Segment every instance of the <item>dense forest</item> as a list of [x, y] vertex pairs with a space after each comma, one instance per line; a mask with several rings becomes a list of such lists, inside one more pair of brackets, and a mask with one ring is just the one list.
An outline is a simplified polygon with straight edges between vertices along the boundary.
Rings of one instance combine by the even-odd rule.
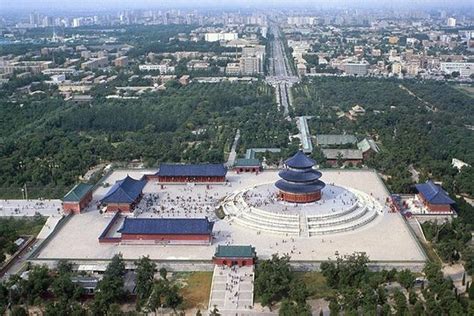
[[[410, 164], [419, 173], [420, 181], [430, 178], [443, 181], [443, 186], [451, 192], [474, 195], [474, 172], [472, 168], [465, 168], [461, 173], [450, 165], [452, 158], [457, 158], [469, 164], [474, 165], [474, 132], [467, 127], [474, 121], [473, 99], [446, 83], [436, 82], [386, 80], [366, 78], [333, 78], [326, 77], [312, 79], [299, 85], [294, 88], [296, 115], [315, 115], [318, 119], [310, 120], [310, 128], [313, 134], [323, 133], [353, 133], [360, 139], [367, 136], [373, 137], [383, 150], [368, 164], [387, 176], [387, 183], [393, 192], [409, 192], [414, 181], [409, 171]], [[354, 105], [361, 105], [367, 113], [353, 121], [344, 116]]]
[[144, 94], [139, 99], [109, 100], [98, 94], [91, 105], [75, 105], [65, 102], [53, 92], [48, 95], [23, 97], [21, 101], [2, 99], [0, 106], [1, 127], [0, 148], [0, 176], [3, 196], [17, 196], [21, 193], [20, 187], [27, 183], [31, 195], [58, 197], [92, 166], [102, 162], [140, 160], [148, 166], [154, 166], [164, 161], [175, 162], [224, 162], [238, 127], [241, 131], [241, 143], [244, 148], [260, 146], [288, 147], [288, 131], [294, 129], [290, 122], [286, 122], [274, 103], [272, 88], [262, 83], [254, 84], [222, 83], [218, 84], [193, 84], [186, 86], [171, 83], [165, 91]]

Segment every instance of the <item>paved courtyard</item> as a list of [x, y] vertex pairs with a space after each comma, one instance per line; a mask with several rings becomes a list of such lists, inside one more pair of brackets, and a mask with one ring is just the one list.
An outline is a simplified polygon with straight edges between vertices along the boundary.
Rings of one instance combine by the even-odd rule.
[[47, 217], [52, 216], [62, 216], [62, 208], [61, 201], [59, 200], [35, 199], [33, 200], [0, 200], [0, 217], [19, 216], [33, 216], [37, 214], [40, 214]]
[[[426, 257], [400, 214], [384, 212], [369, 224], [354, 231], [311, 237], [288, 237], [257, 231], [239, 226], [227, 220], [217, 220], [214, 227], [215, 239], [210, 246], [99, 244], [98, 238], [110, 220], [110, 216], [100, 215], [96, 203], [107, 191], [110, 187], [99, 187], [94, 193], [94, 199], [86, 213], [73, 216], [50, 241], [38, 255], [38, 259], [108, 259], [118, 252], [122, 253], [125, 259], [136, 259], [146, 254], [156, 260], [211, 260], [217, 244], [253, 245], [259, 258], [268, 258], [274, 253], [289, 254], [294, 261], [320, 261], [335, 257], [335, 254], [350, 254], [356, 251], [366, 252], [372, 261], [423, 261]], [[216, 221], [213, 211], [217, 203], [233, 192], [265, 183], [269, 183], [278, 179], [277, 171], [266, 171], [259, 174], [239, 174], [228, 172], [228, 183], [221, 185], [169, 185], [162, 187], [150, 181], [144, 188], [145, 197], [151, 198], [150, 202], [141, 202], [140, 207], [144, 212], [137, 212], [137, 217], [201, 217], [205, 214]], [[371, 171], [351, 171], [323, 170], [322, 180], [327, 183], [356, 189], [369, 194], [383, 206], [388, 195], [386, 188], [376, 174]], [[144, 174], [154, 172], [129, 170], [113, 172], [105, 181], [110, 185], [128, 175], [138, 179]]]

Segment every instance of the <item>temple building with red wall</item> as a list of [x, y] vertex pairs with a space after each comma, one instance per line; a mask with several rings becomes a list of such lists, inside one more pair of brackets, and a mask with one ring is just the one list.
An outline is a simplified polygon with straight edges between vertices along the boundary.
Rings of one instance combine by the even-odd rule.
[[121, 234], [120, 242], [139, 244], [187, 244], [208, 245], [212, 243], [212, 234], [214, 223], [206, 218], [132, 218], [126, 217], [121, 228], [117, 231]]
[[197, 164], [193, 165], [187, 164], [161, 164], [158, 172], [150, 178], [158, 178], [159, 183], [197, 183], [201, 182], [208, 183], [225, 182], [226, 179], [227, 169], [223, 164]]
[[256, 255], [255, 248], [250, 246], [234, 245], [218, 245], [214, 256], [213, 257], [213, 263], [217, 265], [226, 266], [232, 267], [236, 265], [240, 267], [245, 266], [254, 265], [256, 260]]
[[143, 177], [139, 180], [134, 179], [127, 175], [127, 177], [123, 179], [116, 182], [110, 189], [105, 196], [101, 199], [101, 203], [107, 206], [107, 212], [132, 212], [135, 207], [139, 202], [142, 196], [142, 191], [145, 185], [146, 185], [146, 181]]
[[285, 161], [286, 168], [280, 171], [279, 175], [281, 179], [276, 182], [275, 185], [279, 190], [279, 197], [285, 201], [295, 203], [308, 203], [317, 201], [321, 199], [321, 190], [325, 187], [325, 183], [318, 179], [323, 175], [321, 173], [313, 168], [315, 161], [305, 155], [302, 151], [298, 151], [293, 157]]
[[428, 210], [432, 212], [439, 212], [448, 213], [453, 212], [452, 206], [456, 202], [450, 198], [446, 191], [443, 190], [442, 187], [436, 184], [430, 180], [425, 183], [414, 185], [418, 191], [418, 196]]
[[88, 184], [84, 183], [80, 183], [75, 186], [63, 197], [62, 202], [63, 211], [67, 214], [71, 213], [78, 214], [82, 212], [88, 205], [92, 200], [92, 191], [93, 185]]
[[254, 172], [256, 173], [261, 171], [262, 170], [262, 166], [261, 162], [257, 159], [245, 158], [239, 158], [241, 159], [236, 159], [233, 168], [237, 173], [248, 172]]

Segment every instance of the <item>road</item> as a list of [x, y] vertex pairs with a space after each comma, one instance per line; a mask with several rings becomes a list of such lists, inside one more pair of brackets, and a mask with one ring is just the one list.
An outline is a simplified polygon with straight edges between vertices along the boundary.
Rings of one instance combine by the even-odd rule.
[[289, 77], [294, 75], [291, 68], [287, 57], [285, 51], [282, 39], [282, 35], [279, 29], [275, 24], [270, 24], [270, 32], [274, 38], [271, 42], [271, 58], [269, 59], [270, 73], [271, 76], [280, 77]]
[[270, 42], [271, 50], [270, 48], [269, 67], [269, 77], [268, 75], [265, 81], [275, 87], [279, 109], [283, 110], [285, 118], [290, 119], [289, 114], [289, 109], [292, 103], [291, 98], [291, 91], [290, 89], [293, 84], [299, 81], [299, 77], [295, 76], [292, 69], [287, 55], [286, 54], [282, 38], [282, 35], [279, 28], [276, 24], [270, 24], [270, 32], [273, 36], [273, 40]]
[[[294, 73], [289, 60], [290, 56], [286, 54], [283, 42], [283, 36], [279, 28], [276, 24], [272, 23], [270, 26], [270, 32], [273, 36], [273, 39], [270, 43], [271, 47], [270, 51], [271, 55], [269, 59], [269, 76], [266, 77], [266, 82], [275, 87], [277, 103], [280, 111], [283, 110], [284, 115], [287, 120], [291, 120], [289, 111], [293, 106], [292, 102], [291, 89], [292, 85], [299, 82], [299, 78]], [[297, 118], [296, 123], [300, 133], [301, 148], [307, 153], [312, 152], [311, 136], [306, 121], [307, 117]]]

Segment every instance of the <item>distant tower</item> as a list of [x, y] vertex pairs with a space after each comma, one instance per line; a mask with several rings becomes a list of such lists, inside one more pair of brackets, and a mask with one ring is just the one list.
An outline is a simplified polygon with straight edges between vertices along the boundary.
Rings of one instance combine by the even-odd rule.
[[325, 187], [325, 183], [318, 179], [323, 175], [321, 173], [313, 168], [315, 161], [305, 155], [302, 151], [298, 151], [294, 156], [285, 162], [286, 168], [278, 173], [281, 179], [276, 182], [275, 185], [279, 190], [279, 195], [282, 200], [294, 203], [308, 203], [317, 201], [321, 199], [321, 190]]
[[452, 17], [451, 17], [447, 19], [447, 26], [450, 27], [456, 27], [456, 19]]

